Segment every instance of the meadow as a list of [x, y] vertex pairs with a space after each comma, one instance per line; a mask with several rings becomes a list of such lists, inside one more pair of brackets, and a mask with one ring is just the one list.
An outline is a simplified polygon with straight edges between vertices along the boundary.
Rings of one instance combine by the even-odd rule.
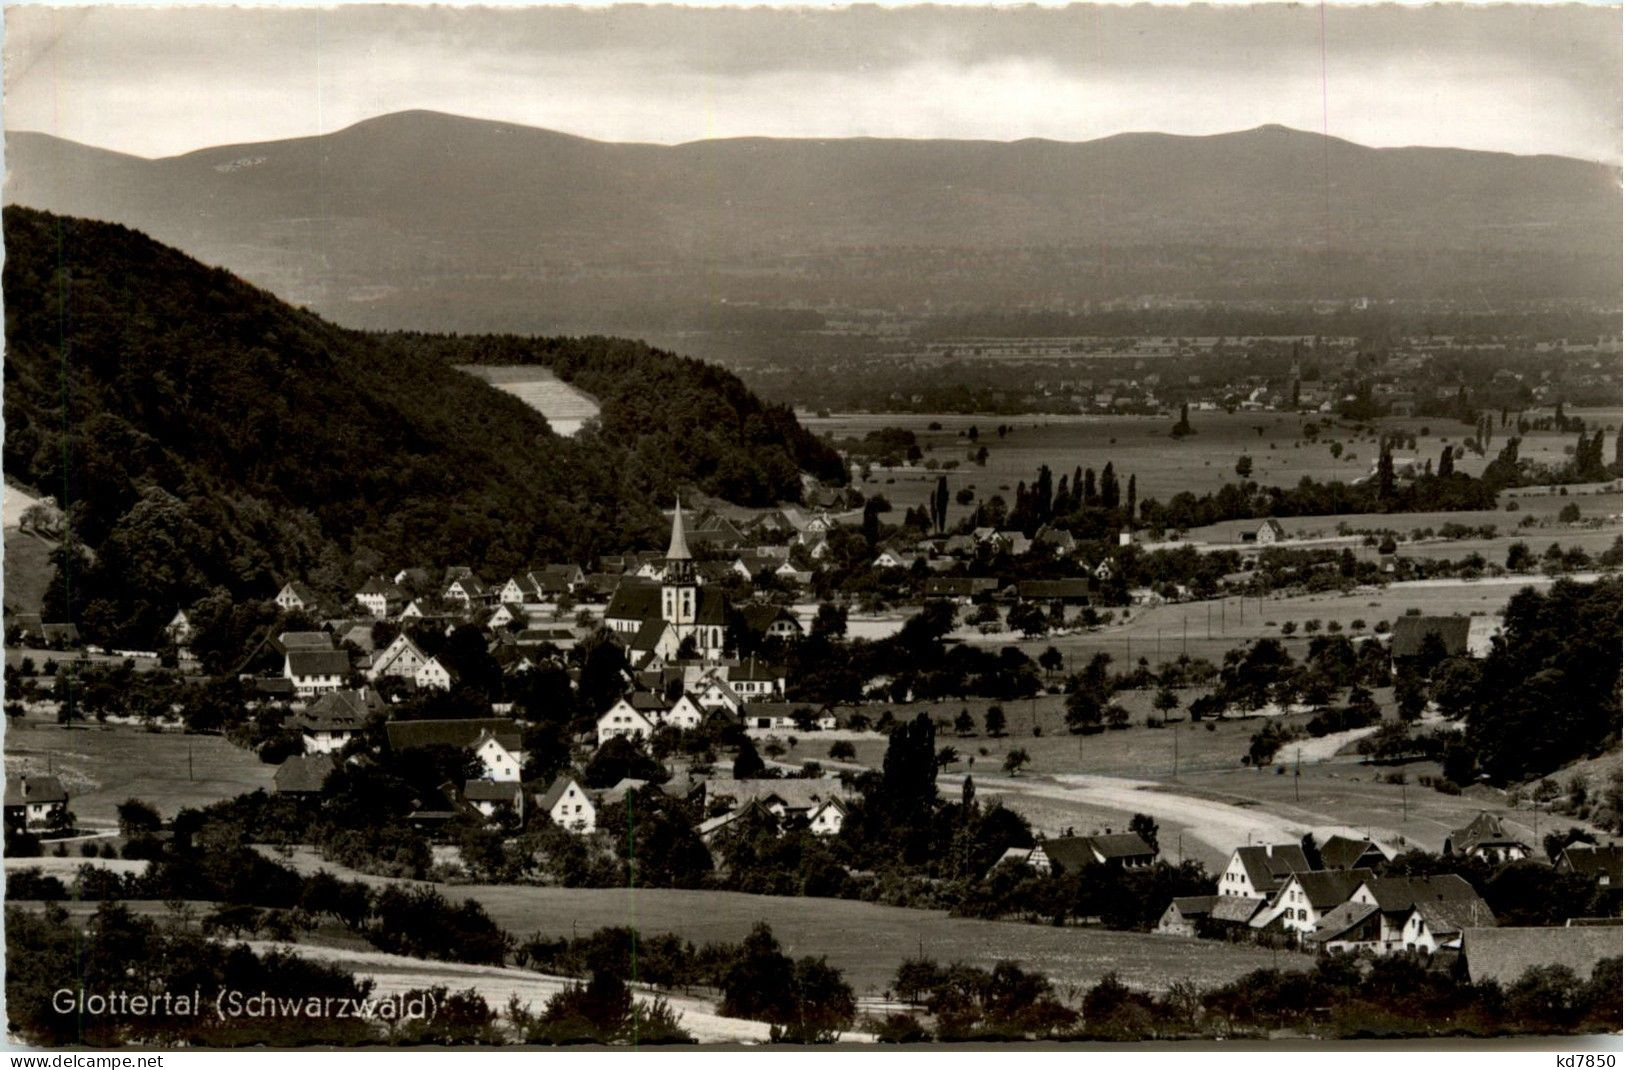
[[[862, 998], [880, 996], [890, 987], [902, 960], [922, 954], [943, 961], [990, 967], [1000, 959], [1014, 959], [1049, 976], [1059, 986], [1088, 986], [1114, 970], [1128, 985], [1157, 991], [1186, 978], [1205, 984], [1221, 983], [1274, 962], [1277, 956], [1261, 948], [1157, 935], [948, 917], [947, 913], [836, 899], [771, 897], [729, 892], [614, 888], [584, 889], [472, 884], [441, 887], [452, 901], [473, 897], [499, 925], [522, 939], [532, 934], [552, 937], [585, 935], [605, 926], [634, 926], [646, 934], [673, 933], [699, 944], [711, 941], [738, 942], [759, 921], [768, 923], [789, 955], [827, 956]], [[292, 859], [296, 868], [342, 871], [301, 850]], [[1281, 965], [1309, 964], [1309, 958], [1281, 953]]]
[[[1031, 482], [1040, 465], [1048, 463], [1057, 480], [1080, 466], [1099, 471], [1110, 461], [1125, 485], [1129, 474], [1136, 475], [1139, 497], [1165, 500], [1183, 490], [1202, 495], [1236, 479], [1235, 462], [1243, 453], [1253, 459], [1252, 480], [1262, 485], [1292, 486], [1304, 477], [1351, 482], [1373, 472], [1381, 432], [1403, 431], [1417, 436], [1417, 448], [1402, 455], [1436, 462], [1445, 444], [1462, 442], [1471, 428], [1444, 418], [1384, 418], [1363, 435], [1325, 415], [1270, 412], [1191, 412], [1194, 435], [1179, 441], [1168, 435], [1176, 416], [1061, 415], [975, 416], [916, 414], [835, 414], [827, 417], [799, 414], [803, 424], [816, 433], [852, 439], [885, 427], [913, 430], [927, 461], [960, 462], [954, 471], [932, 471], [922, 466], [875, 468], [862, 488], [867, 494], [883, 493], [897, 510], [924, 505], [941, 475], [947, 475], [951, 495], [968, 486], [981, 499], [997, 494], [1011, 502], [1018, 481]], [[1576, 436], [1567, 433], [1530, 432], [1520, 449], [1521, 457], [1549, 464], [1560, 464]], [[1485, 458], [1468, 452], [1456, 469], [1477, 476], [1492, 459], [1507, 436], [1497, 427]], [[1575, 410], [1593, 426], [1619, 427], [1622, 414], [1617, 410]], [[976, 465], [967, 455], [981, 445], [989, 449], [986, 467]], [[950, 503], [951, 525], [970, 514], [972, 507]], [[1302, 438], [1302, 427], [1313, 421], [1322, 428], [1314, 442]], [[974, 425], [980, 435], [974, 444], [964, 434]], [[1343, 444], [1341, 457], [1332, 457], [1332, 442]], [[1001, 422], [1008, 429], [1003, 439], [995, 432]]]
[[577, 433], [585, 422], [599, 415], [599, 405], [591, 396], [559, 379], [554, 373], [543, 367], [530, 365], [510, 366], [458, 365], [459, 369], [482, 379], [496, 388], [512, 395], [543, 415], [557, 434], [568, 437]]
[[217, 736], [148, 731], [134, 726], [75, 725], [71, 729], [29, 718], [15, 718], [7, 726], [5, 753], [7, 776], [48, 773], [59, 777], [70, 795], [70, 809], [77, 815], [81, 828], [109, 828], [117, 825], [116, 807], [133, 796], [154, 805], [167, 820], [183, 807], [199, 807], [246, 792], [270, 788], [276, 767], [262, 763], [252, 754]]

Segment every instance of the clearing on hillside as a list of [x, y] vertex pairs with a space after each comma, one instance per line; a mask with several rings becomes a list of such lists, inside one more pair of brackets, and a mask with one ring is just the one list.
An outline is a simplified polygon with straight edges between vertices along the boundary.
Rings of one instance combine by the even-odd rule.
[[514, 396], [544, 416], [557, 434], [568, 437], [575, 435], [588, 420], [596, 418], [600, 410], [597, 401], [589, 395], [566, 383], [547, 368], [533, 365], [500, 366], [458, 365], [458, 369], [482, 379], [493, 386]]

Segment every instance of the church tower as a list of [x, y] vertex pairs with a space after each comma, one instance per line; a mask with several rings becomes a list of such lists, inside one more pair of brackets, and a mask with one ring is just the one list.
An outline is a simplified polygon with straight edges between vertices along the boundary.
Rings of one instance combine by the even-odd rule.
[[680, 636], [686, 634], [685, 629], [694, 626], [697, 610], [698, 590], [693, 559], [687, 546], [679, 497], [676, 504], [662, 585], [662, 619], [677, 628]]

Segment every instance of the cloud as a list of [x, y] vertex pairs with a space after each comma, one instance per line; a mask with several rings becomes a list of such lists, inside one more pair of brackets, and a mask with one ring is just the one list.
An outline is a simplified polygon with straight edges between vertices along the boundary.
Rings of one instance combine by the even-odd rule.
[[208, 145], [322, 133], [389, 111], [424, 108], [539, 125], [604, 139], [670, 142], [735, 135], [1088, 139], [1128, 130], [1208, 133], [1276, 122], [1379, 145], [1437, 144], [1620, 160], [1620, 9], [1525, 5], [1393, 7], [1074, 6], [1063, 8], [920, 7], [807, 10], [660, 7], [471, 9], [377, 5], [314, 9], [7, 8], [6, 124], [145, 155], [173, 154]]

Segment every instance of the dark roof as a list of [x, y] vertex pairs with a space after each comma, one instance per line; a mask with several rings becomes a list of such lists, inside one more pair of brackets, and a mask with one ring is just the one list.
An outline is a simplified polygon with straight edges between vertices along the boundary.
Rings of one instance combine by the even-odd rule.
[[1452, 830], [1445, 841], [1449, 853], [1460, 854], [1470, 853], [1479, 846], [1500, 845], [1522, 845], [1518, 839], [1508, 833], [1502, 821], [1498, 816], [1487, 811], [1482, 811], [1463, 828]]
[[1088, 579], [1075, 578], [1073, 579], [1033, 580], [1020, 581], [1017, 588], [1019, 597], [1028, 600], [1041, 600], [1075, 598], [1089, 598], [1091, 591]]
[[1391, 652], [1394, 657], [1413, 657], [1420, 653], [1424, 640], [1428, 635], [1437, 634], [1443, 642], [1446, 653], [1452, 656], [1466, 653], [1471, 619], [1460, 616], [1401, 616], [1394, 623], [1392, 631]]
[[782, 606], [762, 603], [751, 603], [741, 608], [742, 621], [751, 632], [764, 633], [774, 624], [781, 621], [787, 621], [800, 630], [800, 624], [795, 616]]
[[313, 793], [321, 791], [328, 777], [337, 767], [337, 761], [332, 754], [310, 754], [291, 757], [279, 766], [273, 778], [276, 791], [280, 793]]
[[1595, 878], [1608, 877], [1617, 884], [1622, 878], [1622, 849], [1620, 843], [1598, 846], [1580, 843], [1568, 845], [1560, 854], [1558, 862], [1560, 866], [1573, 872]]
[[996, 590], [999, 581], [992, 577], [936, 577], [927, 579], [924, 592], [926, 596], [949, 597], [971, 597]]
[[1379, 911], [1378, 907], [1371, 904], [1351, 902], [1344, 902], [1325, 914], [1317, 923], [1313, 932], [1306, 937], [1309, 941], [1320, 942], [1332, 940], [1347, 934], [1364, 923]]
[[1497, 922], [1490, 908], [1476, 894], [1466, 899], [1419, 900], [1413, 909], [1421, 916], [1436, 937], [1449, 934], [1460, 933], [1471, 928], [1495, 927]]
[[294, 692], [293, 682], [285, 677], [256, 677], [253, 682], [254, 691], [259, 694], [275, 696], [292, 696]]
[[517, 782], [499, 782], [483, 779], [469, 780], [463, 787], [463, 797], [471, 802], [508, 802], [516, 805], [522, 790], [521, 784]]
[[1135, 833], [1062, 837], [1044, 841], [1041, 845], [1052, 866], [1063, 871], [1077, 871], [1089, 865], [1097, 864], [1097, 855], [1107, 860], [1154, 856], [1157, 852]]
[[642, 620], [652, 616], [658, 617], [661, 609], [660, 598], [660, 585], [651, 581], [629, 580], [621, 581], [616, 588], [604, 615], [608, 618]]
[[369, 694], [365, 689], [344, 689], [324, 694], [310, 705], [296, 720], [296, 727], [303, 731], [361, 730], [370, 712], [382, 706], [376, 700], [376, 693]]
[[729, 608], [729, 600], [723, 592], [711, 588], [701, 587], [698, 592], [695, 621], [699, 625], [713, 625], [724, 626], [728, 624]]
[[392, 721], [386, 725], [386, 732], [391, 748], [396, 751], [438, 745], [471, 748], [487, 733], [492, 734], [502, 746], [515, 752], [521, 747], [521, 729], [515, 722], [504, 718], [470, 718], [466, 719], [447, 719]]
[[287, 652], [287, 666], [292, 677], [319, 676], [345, 676], [351, 671], [350, 655], [344, 651], [297, 650]]
[[1202, 896], [1174, 897], [1171, 901], [1171, 905], [1178, 913], [1187, 918], [1207, 917], [1211, 912], [1216, 901], [1224, 897], [1216, 895], [1204, 895]]
[[761, 717], [792, 718], [797, 711], [810, 711], [815, 717], [820, 716], [828, 710], [828, 705], [812, 702], [775, 702], [751, 701], [744, 707], [742, 717]]
[[1293, 873], [1309, 872], [1312, 868], [1299, 843], [1247, 846], [1236, 849], [1253, 887], [1260, 891], [1268, 892], [1277, 888]]
[[42, 636], [48, 641], [60, 641], [68, 643], [78, 643], [80, 635], [77, 625], [73, 623], [43, 623], [40, 628]]
[[543, 813], [550, 812], [571, 784], [576, 784], [577, 788], [585, 794], [585, 790], [573, 776], [566, 774], [557, 777], [543, 794], [538, 801], [539, 808]]
[[1478, 894], [1468, 882], [1459, 875], [1451, 873], [1422, 876], [1407, 876], [1376, 878], [1367, 881], [1366, 886], [1384, 913], [1407, 912], [1424, 902], [1432, 903], [1455, 902], [1471, 903], [1479, 900]]
[[766, 682], [775, 682], [784, 676], [784, 668], [761, 663], [752, 656], [729, 670], [728, 675], [730, 684], [739, 681]]
[[285, 584], [283, 589], [288, 590], [301, 601], [308, 603], [318, 600], [315, 592], [303, 581], [295, 580]]
[[67, 802], [68, 795], [59, 778], [52, 776], [25, 775], [5, 779], [4, 805], [9, 807], [35, 804]]
[[1370, 870], [1337, 871], [1315, 870], [1294, 875], [1310, 904], [1318, 911], [1327, 911], [1337, 905], [1347, 901], [1359, 886], [1373, 878]]
[[1576, 927], [1519, 927], [1471, 928], [1464, 931], [1462, 949], [1470, 980], [1475, 983], [1494, 980], [1506, 985], [1513, 983], [1531, 966], [1565, 965], [1583, 979], [1588, 979], [1599, 960], [1620, 956], [1620, 933], [1613, 927], [1580, 926]]
[[1369, 863], [1375, 860], [1364, 857], [1373, 852], [1383, 858], [1382, 851], [1369, 840], [1352, 838], [1340, 835], [1332, 835], [1318, 848], [1324, 868], [1335, 870], [1353, 869], [1364, 859]]

